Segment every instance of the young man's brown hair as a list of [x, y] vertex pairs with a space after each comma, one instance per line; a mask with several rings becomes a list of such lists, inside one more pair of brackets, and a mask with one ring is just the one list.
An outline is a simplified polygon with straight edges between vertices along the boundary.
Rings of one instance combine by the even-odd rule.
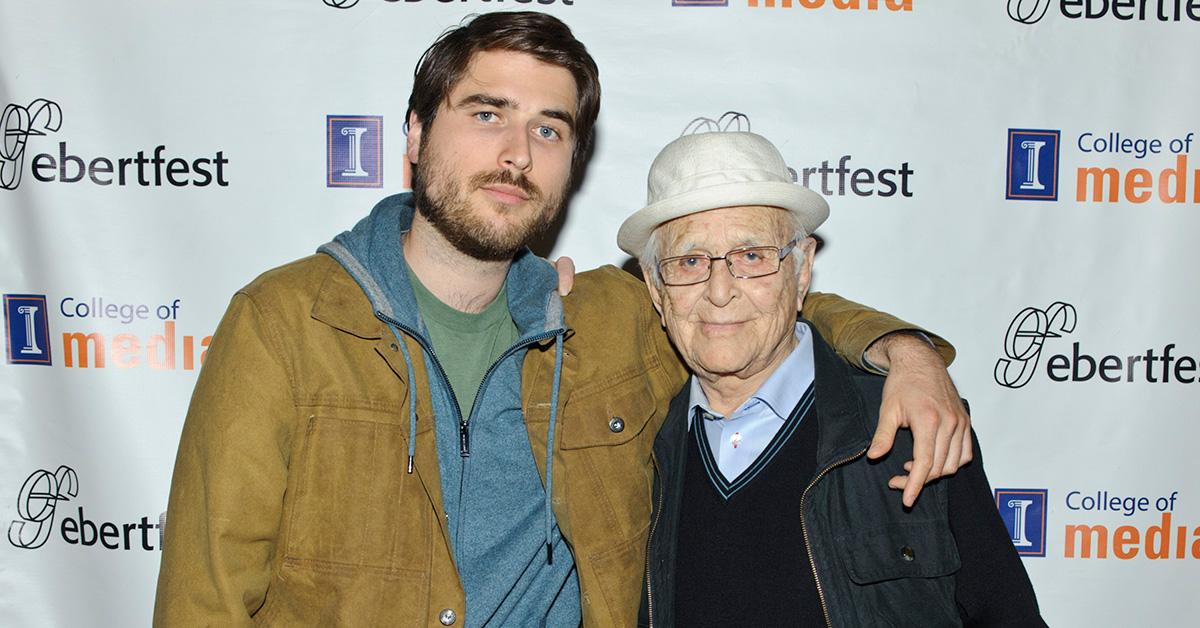
[[406, 120], [412, 113], [424, 125], [428, 126], [434, 121], [438, 108], [466, 71], [474, 54], [478, 52], [499, 50], [526, 53], [544, 62], [564, 68], [574, 77], [577, 91], [577, 110], [572, 129], [575, 139], [571, 171], [571, 184], [578, 182], [593, 140], [593, 127], [599, 111], [601, 93], [597, 66], [583, 44], [576, 39], [567, 25], [551, 15], [535, 12], [497, 12], [477, 16], [446, 32], [424, 52], [416, 67]]

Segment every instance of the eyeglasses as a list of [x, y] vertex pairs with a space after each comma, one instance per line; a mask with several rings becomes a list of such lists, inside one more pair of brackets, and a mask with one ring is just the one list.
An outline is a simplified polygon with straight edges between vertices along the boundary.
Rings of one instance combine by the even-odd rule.
[[739, 279], [747, 279], [770, 275], [779, 271], [782, 260], [790, 254], [797, 244], [797, 240], [793, 240], [783, 247], [761, 246], [736, 248], [721, 256], [711, 256], [699, 254], [684, 255], [665, 258], [658, 262], [657, 269], [664, 284], [668, 286], [684, 286], [698, 284], [706, 281], [711, 277], [712, 261], [724, 260], [732, 276]]

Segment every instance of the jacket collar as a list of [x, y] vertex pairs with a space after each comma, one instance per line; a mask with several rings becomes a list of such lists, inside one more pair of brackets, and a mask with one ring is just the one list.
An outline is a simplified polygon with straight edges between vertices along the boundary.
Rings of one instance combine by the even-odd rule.
[[868, 424], [871, 418], [852, 379], [851, 367], [838, 357], [810, 323], [801, 319], [812, 331], [815, 369], [815, 405], [818, 415], [818, 446], [817, 451], [818, 471], [839, 459], [853, 455], [868, 446], [870, 435]]
[[383, 338], [386, 331], [383, 323], [376, 318], [370, 303], [363, 292], [352, 278], [344, 272], [338, 272], [336, 268], [331, 267], [331, 272], [327, 273], [318, 291], [311, 313], [313, 318], [337, 329], [363, 339], [376, 340]]

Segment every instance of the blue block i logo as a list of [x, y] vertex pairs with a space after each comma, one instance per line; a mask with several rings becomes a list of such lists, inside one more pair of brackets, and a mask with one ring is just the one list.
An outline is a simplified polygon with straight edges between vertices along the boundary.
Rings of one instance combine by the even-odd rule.
[[1058, 193], [1059, 140], [1060, 130], [1009, 129], [1006, 177], [1006, 199], [1056, 201]]
[[366, 187], [379, 188], [383, 186], [383, 159], [382, 116], [328, 115], [327, 120], [327, 187]]
[[30, 364], [51, 365], [51, 352], [49, 340], [48, 311], [45, 295], [3, 295], [6, 340], [7, 344], [7, 361], [11, 364]]
[[998, 510], [1018, 554], [1022, 556], [1044, 557], [1046, 552], [1045, 542], [1047, 525], [1046, 516], [1047, 489], [996, 489], [994, 493]]

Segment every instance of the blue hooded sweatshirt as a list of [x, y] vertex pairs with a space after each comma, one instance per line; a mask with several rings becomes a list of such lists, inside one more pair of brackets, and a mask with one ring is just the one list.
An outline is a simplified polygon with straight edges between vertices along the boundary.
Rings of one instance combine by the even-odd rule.
[[[561, 298], [556, 294], [557, 276], [553, 268], [525, 249], [516, 255], [505, 282], [509, 310], [521, 338], [491, 365], [482, 382], [468, 421], [464, 422], [449, 383], [428, 338], [409, 280], [400, 235], [410, 228], [414, 211], [411, 193], [383, 198], [365, 219], [318, 250], [335, 258], [365, 291], [378, 318], [388, 324], [404, 349], [404, 335], [420, 342], [429, 371], [430, 390], [410, 390], [409, 473], [414, 449], [416, 395], [427, 394], [432, 401], [442, 492], [455, 561], [466, 596], [465, 626], [577, 626], [581, 617], [579, 585], [573, 558], [554, 520], [549, 497], [552, 484], [552, 447], [547, 453], [545, 484], [535, 464], [521, 407], [521, 368], [528, 348], [552, 343], [557, 354], [553, 388], [544, 394], [552, 409], [547, 442], [552, 443], [565, 328]], [[412, 382], [412, 357], [404, 350]]]

